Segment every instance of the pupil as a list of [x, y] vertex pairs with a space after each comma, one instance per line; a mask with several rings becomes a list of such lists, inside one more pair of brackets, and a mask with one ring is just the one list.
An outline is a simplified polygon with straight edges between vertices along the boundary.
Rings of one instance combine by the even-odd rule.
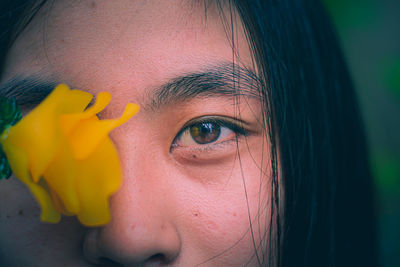
[[220, 126], [213, 123], [199, 123], [194, 125], [190, 127], [190, 132], [191, 136], [196, 143], [201, 144], [205, 144], [213, 142], [217, 140], [219, 136], [221, 131]]

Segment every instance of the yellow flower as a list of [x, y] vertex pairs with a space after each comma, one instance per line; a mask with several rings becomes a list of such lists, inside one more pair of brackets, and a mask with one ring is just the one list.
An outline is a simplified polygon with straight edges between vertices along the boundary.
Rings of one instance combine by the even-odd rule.
[[116, 148], [108, 136], [109, 132], [127, 121], [139, 110], [139, 105], [128, 103], [124, 112], [120, 118], [111, 120], [99, 120], [96, 115], [107, 106], [111, 99], [111, 95], [106, 92], [99, 93], [95, 103], [86, 109], [93, 96], [89, 93], [78, 90], [71, 90], [67, 85], [61, 84], [36, 108], [15, 125], [9, 128], [0, 138], [0, 142], [7, 157], [11, 168], [16, 177], [27, 185], [41, 207], [41, 220], [48, 222], [58, 222], [61, 217], [60, 213], [66, 215], [76, 215], [82, 224], [89, 226], [96, 226], [106, 224], [110, 219], [108, 198], [119, 189], [122, 181], [122, 175], [120, 163]]

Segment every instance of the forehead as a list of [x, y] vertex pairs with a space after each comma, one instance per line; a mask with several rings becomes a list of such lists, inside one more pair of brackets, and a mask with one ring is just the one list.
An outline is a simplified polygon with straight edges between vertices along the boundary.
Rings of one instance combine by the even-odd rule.
[[[218, 8], [209, 5], [205, 10], [203, 1], [132, 1], [128, 0], [96, 1], [83, 0], [77, 1], [56, 0], [44, 6], [32, 22], [21, 35], [10, 51], [7, 59], [5, 76], [37, 74], [84, 88], [108, 89], [118, 84], [118, 86], [152, 87], [183, 72], [194, 72], [203, 66], [215, 64], [215, 62], [233, 60], [231, 27], [223, 23]], [[240, 22], [235, 21], [236, 47], [240, 58], [234, 59], [245, 65], [250, 65], [250, 54]]]

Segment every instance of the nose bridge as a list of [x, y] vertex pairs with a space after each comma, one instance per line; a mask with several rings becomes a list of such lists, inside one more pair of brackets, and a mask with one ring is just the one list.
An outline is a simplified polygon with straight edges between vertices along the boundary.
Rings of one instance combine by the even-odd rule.
[[181, 245], [179, 235], [173, 221], [174, 216], [168, 213], [168, 198], [166, 192], [162, 190], [162, 171], [154, 168], [150, 161], [145, 159], [143, 155], [134, 163], [129, 160], [123, 161], [124, 177], [123, 183], [120, 189], [111, 199], [110, 203], [112, 217], [110, 223], [103, 227], [89, 230], [85, 240], [84, 248], [86, 257], [93, 262], [98, 262], [103, 258], [125, 265], [133, 265], [140, 264], [150, 261], [161, 261], [166, 262], [170, 261], [178, 255]]

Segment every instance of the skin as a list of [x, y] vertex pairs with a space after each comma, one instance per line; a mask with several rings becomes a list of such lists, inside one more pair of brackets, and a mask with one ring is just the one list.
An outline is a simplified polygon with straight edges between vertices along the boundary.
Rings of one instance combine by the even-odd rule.
[[[81, 226], [74, 217], [66, 217], [57, 225], [41, 223], [39, 219], [40, 209], [25, 187], [14, 177], [0, 185], [0, 262], [13, 266], [90, 266], [98, 264], [133, 266], [258, 266], [255, 245], [259, 254], [266, 251], [267, 246], [262, 238], [267, 230], [269, 221], [268, 200], [270, 195], [269, 178], [263, 175], [260, 168], [268, 174], [269, 153], [262, 127], [260, 101], [244, 96], [237, 99], [225, 96], [197, 97], [188, 101], [179, 101], [150, 109], [154, 89], [170, 79], [187, 73], [203, 71], [212, 65], [235, 61], [238, 65], [252, 69], [251, 55], [240, 21], [234, 21], [237, 28], [236, 56], [232, 55], [231, 36], [224, 28], [216, 7], [208, 7], [206, 21], [203, 6], [197, 3], [188, 4], [183, 1], [82, 1], [56, 1], [51, 7], [45, 6], [15, 42], [8, 53], [2, 83], [16, 76], [34, 76], [46, 80], [64, 83], [95, 94], [101, 91], [110, 91], [114, 99], [100, 117], [107, 118], [119, 116], [127, 102], [139, 103], [141, 111], [130, 121], [114, 131], [111, 136], [120, 153], [124, 176], [123, 186], [111, 199], [112, 221], [104, 227], [88, 228]], [[234, 134], [228, 130], [224, 140], [217, 144], [208, 144], [208, 149], [203, 150], [186, 139], [176, 142], [176, 136], [190, 120], [209, 115], [225, 118], [241, 118], [250, 134], [245, 137], [239, 135], [237, 143]]]

